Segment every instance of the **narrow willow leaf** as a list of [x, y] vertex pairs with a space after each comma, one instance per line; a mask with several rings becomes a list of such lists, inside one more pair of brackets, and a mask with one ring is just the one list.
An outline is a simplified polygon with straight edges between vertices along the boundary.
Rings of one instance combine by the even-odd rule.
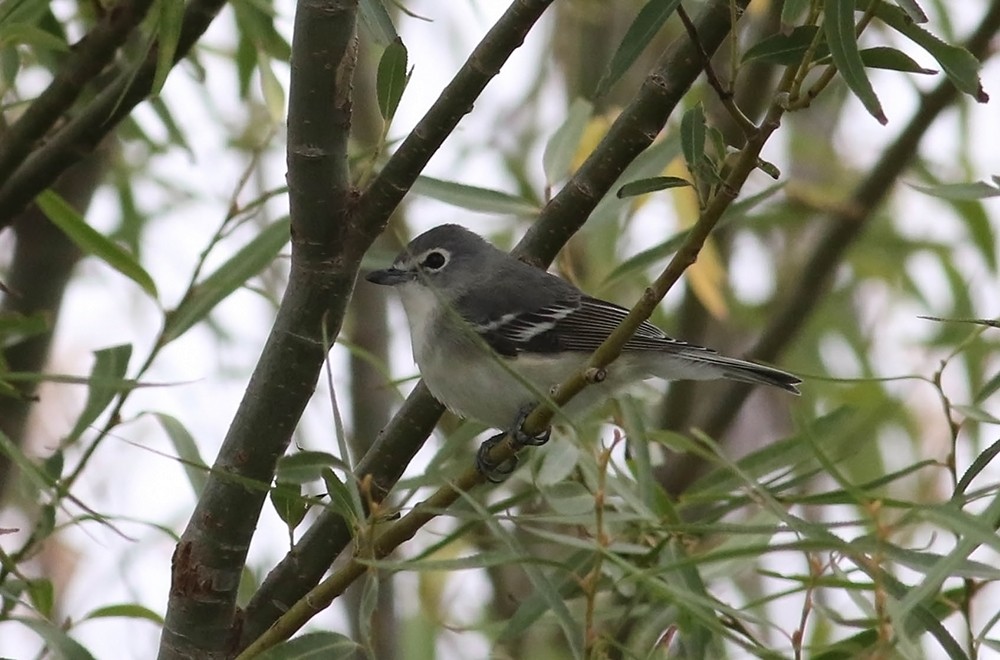
[[[178, 145], [194, 160], [195, 155], [184, 133], [174, 119], [172, 114], [163, 99], [159, 97], [155, 97], [148, 100], [149, 105], [166, 130], [168, 138], [171, 144]], [[128, 189], [125, 194], [133, 192]], [[123, 212], [123, 216], [127, 217], [127, 213]], [[131, 215], [135, 216], [134, 211]]]
[[919, 26], [901, 9], [882, 0], [877, 0], [875, 15], [892, 28], [923, 48], [935, 58], [954, 85], [961, 91], [975, 98], [978, 102], [985, 103], [989, 98], [983, 89], [979, 76], [980, 63], [967, 49], [948, 44]]
[[987, 467], [1000, 452], [1000, 440], [997, 440], [981, 453], [977, 456], [958, 482], [955, 488], [955, 498], [963, 495], [976, 477]]
[[593, 96], [600, 98], [617, 82], [649, 44], [660, 29], [680, 4], [680, 0], [648, 0], [631, 24], [611, 60], [607, 69], [599, 81]]
[[93, 656], [78, 642], [72, 639], [64, 630], [48, 621], [39, 619], [31, 619], [23, 617], [10, 617], [8, 621], [16, 621], [29, 628], [45, 641], [46, 653], [63, 660], [93, 660]]
[[280, 519], [287, 525], [290, 530], [294, 530], [304, 519], [308, 506], [302, 495], [300, 486], [286, 483], [278, 482], [269, 491], [270, 500]]
[[616, 194], [618, 198], [622, 198], [641, 195], [661, 190], [673, 188], [691, 186], [692, 183], [680, 177], [666, 176], [660, 176], [634, 181], [626, 184], [619, 188]]
[[978, 182], [929, 185], [908, 184], [911, 188], [932, 196], [952, 200], [978, 200], [996, 197], [1000, 197], [1000, 188], [994, 183], [979, 181]]
[[380, 46], [386, 47], [398, 38], [392, 19], [386, 8], [383, 0], [360, 0], [359, 9], [362, 25], [371, 38]]
[[[742, 56], [742, 63], [758, 61], [789, 66], [798, 64], [801, 60], [814, 40], [819, 28], [813, 25], [795, 27], [790, 33], [777, 33], [759, 41], [748, 49]], [[817, 51], [813, 58], [826, 54], [828, 50]]]
[[352, 528], [364, 517], [363, 511], [359, 510], [351, 493], [346, 486], [330, 468], [322, 468], [321, 476], [326, 486], [332, 508], [348, 522]]
[[563, 123], [553, 134], [546, 145], [543, 155], [543, 170], [546, 177], [546, 181], [550, 184], [560, 181], [569, 174], [570, 167], [577, 152], [589, 120], [593, 112], [593, 105], [584, 99], [578, 97], [569, 107], [566, 118]]
[[256, 237], [189, 292], [176, 309], [167, 314], [161, 341], [164, 345], [174, 340], [208, 315], [216, 305], [270, 264], [289, 238], [289, 223], [287, 217], [273, 223], [259, 232]]
[[48, 31], [26, 23], [20, 23], [4, 24], [0, 21], [0, 42], [6, 49], [21, 44], [34, 47], [40, 50], [48, 50], [59, 53], [68, 53], [70, 49], [65, 40]]
[[880, 123], [884, 124], [888, 121], [867, 75], [860, 53], [855, 32], [854, 14], [855, 0], [827, 0], [824, 4], [824, 31], [833, 61], [848, 86], [866, 108]]
[[122, 618], [143, 619], [162, 626], [164, 621], [162, 616], [148, 608], [136, 603], [123, 603], [121, 604], [109, 605], [97, 608], [85, 615], [81, 620], [85, 620], [103, 618]]
[[36, 203], [52, 223], [58, 227], [71, 241], [85, 253], [98, 257], [110, 266], [136, 283], [148, 294], [155, 299], [157, 295], [156, 287], [152, 279], [133, 257], [118, 245], [90, 227], [79, 213], [59, 195], [51, 190], [46, 190], [37, 197]]
[[83, 410], [80, 414], [73, 428], [63, 441], [63, 446], [69, 445], [76, 441], [80, 436], [110, 404], [115, 395], [122, 391], [122, 387], [106, 384], [106, 380], [120, 381], [126, 372], [133, 348], [129, 343], [100, 350], [94, 352], [95, 361], [90, 373], [87, 399]]
[[178, 41], [179, 41], [183, 22], [185, 5], [184, 0], [159, 0], [158, 4], [159, 13], [157, 25], [157, 63], [152, 86], [150, 92], [152, 96], [157, 96], [162, 88], [174, 64]]
[[897, 5], [904, 11], [910, 19], [916, 23], [925, 23], [929, 20], [926, 14], [916, 1], [917, 0], [894, 0]]
[[407, 50], [401, 39], [397, 37], [386, 47], [378, 64], [376, 85], [377, 99], [380, 112], [384, 120], [391, 121], [395, 114], [409, 79], [408, 70], [408, 57]]
[[280, 457], [276, 470], [276, 479], [282, 483], [303, 484], [319, 480], [324, 469], [331, 467], [345, 468], [343, 462], [331, 453], [319, 451], [300, 451]]
[[811, 0], [785, 0], [782, 7], [781, 22], [784, 26], [795, 25], [799, 22], [799, 18], [803, 15], [810, 5]]
[[0, 312], [0, 348], [23, 341], [28, 338], [47, 332], [51, 329], [51, 315], [44, 312], [35, 312], [27, 315], [17, 312]]
[[361, 648], [357, 643], [339, 633], [325, 632], [311, 632], [278, 644], [257, 656], [259, 660], [301, 660], [327, 658], [353, 658]]
[[182, 423], [172, 416], [162, 413], [152, 413], [153, 417], [159, 422], [168, 436], [182, 464], [186, 476], [192, 488], [196, 499], [200, 496], [207, 482], [207, 477], [210, 469], [201, 456], [196, 442], [193, 437]]
[[689, 170], [693, 173], [699, 171], [704, 153], [705, 138], [707, 133], [703, 106], [699, 103], [684, 113], [681, 122], [681, 148]]
[[272, 121], [277, 124], [283, 121], [285, 114], [285, 92], [271, 66], [271, 58], [262, 50], [257, 51], [257, 65], [260, 77], [261, 91], [265, 106]]
[[861, 50], [860, 54], [865, 67], [926, 75], [938, 74], [938, 70], [923, 67], [904, 52], [891, 47], [879, 46]]
[[419, 176], [410, 191], [466, 210], [484, 213], [505, 214], [525, 217], [537, 214], [540, 210], [539, 206], [526, 199], [500, 191], [447, 181], [425, 176]]

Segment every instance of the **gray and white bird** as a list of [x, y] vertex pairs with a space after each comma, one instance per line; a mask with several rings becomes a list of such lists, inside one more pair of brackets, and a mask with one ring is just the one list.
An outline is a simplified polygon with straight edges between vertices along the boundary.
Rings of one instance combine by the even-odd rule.
[[[627, 316], [627, 308], [586, 295], [569, 282], [523, 262], [493, 246], [478, 235], [458, 225], [446, 224], [434, 228], [413, 239], [389, 268], [369, 273], [367, 281], [397, 288], [408, 319], [414, 359], [430, 392], [453, 413], [497, 428], [517, 431], [527, 409], [547, 396], [550, 389], [581, 369], [591, 354]], [[561, 409], [571, 417], [607, 399], [627, 385], [650, 378], [681, 380], [727, 379], [746, 383], [770, 385], [798, 395], [799, 377], [774, 368], [724, 356], [707, 349], [670, 338], [657, 327], [645, 322], [625, 345], [621, 356], [608, 367], [606, 378], [581, 392]]]

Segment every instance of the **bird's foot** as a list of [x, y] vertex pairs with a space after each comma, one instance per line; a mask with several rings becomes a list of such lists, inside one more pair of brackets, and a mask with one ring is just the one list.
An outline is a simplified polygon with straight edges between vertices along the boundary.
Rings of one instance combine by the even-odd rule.
[[525, 432], [523, 428], [524, 423], [529, 415], [536, 408], [536, 403], [530, 403], [522, 406], [518, 413], [516, 419], [509, 432], [512, 436], [516, 447], [518, 449], [528, 446], [540, 446], [545, 444], [549, 441], [551, 433], [551, 427], [537, 435], [531, 435]]
[[[514, 423], [508, 432], [497, 434], [484, 441], [477, 452], [476, 463], [477, 470], [484, 475], [491, 483], [500, 483], [514, 471], [518, 463], [516, 452], [527, 446], [541, 446], [550, 440], [551, 429], [546, 429], [542, 434], [534, 435], [526, 433], [523, 429], [523, 424], [536, 405], [531, 403], [520, 408]], [[504, 439], [507, 435], [511, 436], [514, 455], [498, 464], [491, 460], [489, 455], [492, 449]]]

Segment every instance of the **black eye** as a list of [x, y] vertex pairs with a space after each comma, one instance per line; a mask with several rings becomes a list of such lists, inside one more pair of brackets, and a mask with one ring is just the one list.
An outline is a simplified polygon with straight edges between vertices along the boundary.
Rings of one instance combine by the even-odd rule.
[[426, 255], [421, 264], [422, 267], [429, 270], [437, 270], [443, 267], [447, 261], [445, 255], [437, 251], [433, 251]]

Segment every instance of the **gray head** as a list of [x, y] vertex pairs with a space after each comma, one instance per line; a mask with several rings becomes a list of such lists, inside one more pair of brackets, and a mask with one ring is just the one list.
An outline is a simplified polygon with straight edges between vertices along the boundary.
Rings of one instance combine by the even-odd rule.
[[478, 235], [458, 225], [446, 224], [431, 229], [412, 240], [396, 258], [390, 268], [375, 271], [367, 275], [366, 279], [376, 284], [393, 286], [418, 281], [444, 292], [458, 294], [465, 285], [478, 279], [478, 275], [487, 275], [508, 256], [496, 248]]

